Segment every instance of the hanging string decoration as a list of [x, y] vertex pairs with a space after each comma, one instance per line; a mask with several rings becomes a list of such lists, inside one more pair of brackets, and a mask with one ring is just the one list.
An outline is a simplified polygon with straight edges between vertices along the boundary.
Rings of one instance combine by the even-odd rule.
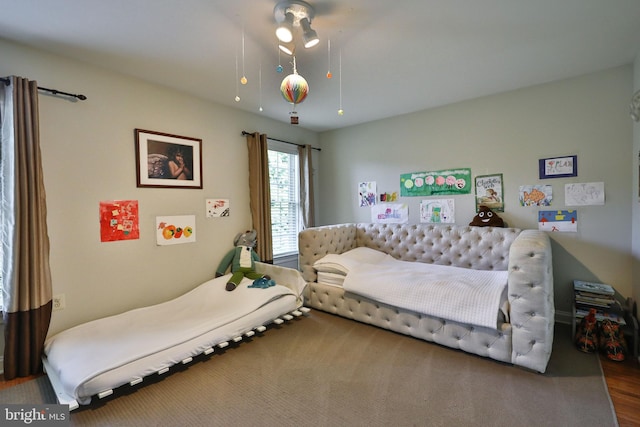
[[340, 48], [339, 57], [339, 106], [338, 115], [342, 116], [343, 114], [344, 116], [344, 111], [342, 105], [342, 51]]
[[281, 73], [283, 72], [283, 68], [281, 64], [281, 53], [280, 49], [277, 49], [278, 53], [278, 64], [276, 68], [277, 73]]
[[246, 85], [248, 81], [246, 77], [245, 70], [245, 40], [244, 27], [243, 25], [242, 34], [242, 77], [239, 81], [244, 85]]
[[293, 109], [291, 113], [291, 124], [298, 124], [298, 118], [296, 115], [296, 105], [302, 103], [306, 98], [309, 92], [309, 87], [307, 81], [297, 72], [295, 56], [293, 59], [293, 73], [284, 78], [281, 84], [280, 90], [285, 100], [293, 105]]
[[236, 93], [235, 100], [236, 102], [240, 102], [239, 90], [238, 85], [238, 56], [237, 51], [236, 49], [235, 62], [235, 79]]
[[326, 75], [327, 79], [331, 79], [332, 78], [331, 67], [331, 46], [330, 39], [328, 39], [328, 70]]
[[263, 111], [262, 102], [262, 62], [260, 62], [259, 67], [259, 111], [261, 112]]

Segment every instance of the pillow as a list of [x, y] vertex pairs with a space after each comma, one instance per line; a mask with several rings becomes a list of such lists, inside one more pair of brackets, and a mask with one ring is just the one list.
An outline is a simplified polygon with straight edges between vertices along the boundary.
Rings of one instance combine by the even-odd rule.
[[359, 264], [378, 264], [393, 258], [391, 256], [380, 251], [365, 247], [359, 247], [340, 254], [328, 254], [315, 262], [313, 266], [318, 271], [347, 275], [350, 268], [354, 268]]

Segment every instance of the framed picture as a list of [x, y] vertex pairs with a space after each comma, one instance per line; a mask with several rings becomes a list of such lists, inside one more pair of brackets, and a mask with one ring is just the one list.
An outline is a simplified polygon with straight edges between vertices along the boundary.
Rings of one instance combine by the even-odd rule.
[[135, 129], [136, 159], [137, 187], [174, 188], [183, 188], [202, 189], [202, 140], [200, 139], [139, 129]]
[[479, 206], [485, 206], [495, 211], [504, 212], [503, 183], [503, 174], [492, 174], [494, 175], [476, 176], [475, 180], [476, 202], [476, 212], [479, 212]]
[[577, 155], [562, 157], [539, 159], [539, 178], [542, 179], [554, 178], [571, 177], [577, 176]]

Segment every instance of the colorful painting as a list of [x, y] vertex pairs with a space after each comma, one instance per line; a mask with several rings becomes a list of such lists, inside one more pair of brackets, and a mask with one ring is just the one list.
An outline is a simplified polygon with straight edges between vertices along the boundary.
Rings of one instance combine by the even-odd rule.
[[385, 203], [377, 205], [371, 207], [371, 217], [373, 223], [408, 223], [408, 208], [407, 204], [399, 203]]
[[376, 204], [376, 182], [362, 182], [358, 184], [358, 188], [359, 206], [362, 207], [372, 206]]
[[530, 207], [535, 206], [550, 206], [553, 198], [552, 185], [522, 185], [519, 190], [519, 201], [521, 206], [526, 206]]
[[381, 193], [379, 196], [380, 202], [395, 202], [398, 200], [398, 196], [397, 192], [392, 192], [394, 193]]
[[401, 174], [400, 181], [401, 196], [423, 196], [442, 195], [465, 194], [471, 193], [471, 170], [467, 168], [455, 169], [436, 171]]
[[479, 206], [485, 206], [495, 211], [504, 212], [503, 185], [503, 178], [502, 174], [493, 174], [495, 175], [478, 176], [475, 178], [476, 200], [476, 212], [479, 212]]
[[156, 217], [156, 235], [157, 245], [171, 245], [187, 243], [192, 243], [196, 241], [195, 215], [186, 215], [182, 216], [160, 216]]
[[230, 217], [230, 206], [229, 208], [230, 201], [227, 199], [206, 199], [206, 217], [209, 218]]
[[122, 201], [106, 201], [100, 202], [99, 210], [100, 218], [100, 230], [101, 242], [108, 242], [122, 240], [130, 240], [139, 239], [139, 225], [138, 200], [124, 200]]
[[538, 218], [538, 229], [542, 231], [557, 232], [577, 232], [577, 211], [573, 210], [549, 210], [547, 211], [539, 211]]
[[420, 223], [455, 223], [454, 206], [454, 199], [429, 199], [421, 201], [420, 210]]
[[605, 199], [604, 182], [594, 182], [592, 183], [579, 183], [565, 184], [565, 206], [571, 206], [603, 205], [604, 205]]

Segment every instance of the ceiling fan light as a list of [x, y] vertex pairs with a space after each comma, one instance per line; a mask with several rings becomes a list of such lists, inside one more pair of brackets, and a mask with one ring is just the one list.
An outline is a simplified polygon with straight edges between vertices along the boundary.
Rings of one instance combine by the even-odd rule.
[[311, 28], [310, 24], [309, 19], [305, 17], [299, 21], [303, 31], [303, 36], [304, 44], [305, 48], [310, 48], [317, 45], [320, 41], [316, 31]]
[[320, 41], [315, 31], [313, 30], [312, 29], [312, 34], [308, 36], [305, 33], [304, 38], [304, 44], [305, 48], [310, 48], [316, 46]]
[[282, 52], [292, 57], [295, 51], [295, 45], [292, 43], [287, 44], [283, 43], [279, 43], [278, 47]]
[[280, 23], [276, 29], [276, 35], [279, 40], [285, 43], [290, 43], [293, 39], [293, 25], [294, 15], [290, 12], [286, 12], [284, 16], [284, 20]]

